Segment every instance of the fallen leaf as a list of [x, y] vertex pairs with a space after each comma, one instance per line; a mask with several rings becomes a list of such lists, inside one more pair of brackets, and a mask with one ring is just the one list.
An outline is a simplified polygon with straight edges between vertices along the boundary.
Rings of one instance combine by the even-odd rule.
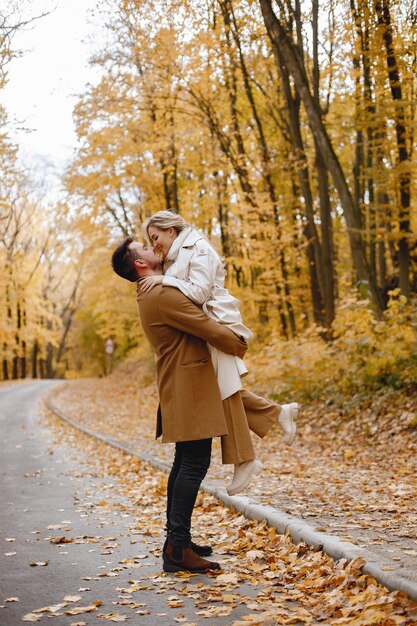
[[184, 606], [184, 601], [178, 599], [176, 600], [172, 600], [167, 603], [170, 608], [179, 608]]
[[216, 577], [216, 583], [223, 584], [229, 584], [227, 583], [233, 584], [237, 584], [238, 582], [237, 574], [235, 573], [230, 573], [226, 574], [222, 574]]
[[201, 616], [204, 617], [219, 617], [226, 616], [230, 615], [233, 610], [233, 607], [213, 607], [206, 610], [196, 611], [196, 614]]
[[58, 530], [62, 529], [66, 527], [66, 524], [50, 524], [52, 525], [48, 525], [47, 528], [49, 530]]
[[102, 602], [96, 603], [99, 601], [87, 606], [74, 607], [73, 609], [68, 609], [70, 610], [65, 611], [65, 614], [70, 615], [77, 615], [79, 614], [92, 612], [96, 611], [98, 607], [102, 604]]
[[12, 597], [8, 598], [6, 598], [5, 597], [4, 602], [18, 602], [19, 600], [19, 598], [17, 597]]
[[264, 552], [260, 550], [251, 550], [246, 553], [246, 558], [253, 560], [257, 558], [264, 558]]
[[56, 605], [46, 606], [39, 609], [34, 610], [33, 613], [37, 614], [40, 613], [55, 613], [57, 612], [66, 606], [67, 606], [67, 602], [63, 602]]
[[66, 602], [76, 602], [82, 599], [81, 596], [77, 595], [68, 595], [64, 597], [63, 601]]
[[33, 613], [28, 613], [22, 617], [22, 621], [36, 622], [41, 620], [41, 618], [40, 616]]
[[30, 562], [30, 564], [31, 567], [42, 566], [47, 566], [49, 563], [49, 561], [39, 561], [37, 562], [34, 561]]

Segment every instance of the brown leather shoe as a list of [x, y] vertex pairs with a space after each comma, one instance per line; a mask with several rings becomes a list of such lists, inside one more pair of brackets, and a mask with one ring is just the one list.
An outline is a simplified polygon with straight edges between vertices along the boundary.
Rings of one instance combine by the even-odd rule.
[[196, 554], [190, 547], [186, 548], [174, 546], [168, 538], [166, 545], [166, 549], [163, 556], [163, 570], [166, 572], [172, 572], [187, 571], [193, 573], [204, 573], [210, 570], [220, 570], [221, 568], [220, 564], [205, 559]]
[[[208, 545], [201, 545], [197, 544], [192, 541], [191, 542], [190, 547], [197, 555], [202, 557], [211, 555], [213, 552], [212, 546]], [[168, 540], [166, 539], [162, 550], [164, 557], [166, 550], [167, 546], [167, 542]]]
[[191, 542], [190, 547], [197, 555], [202, 556], [202, 557], [211, 555], [213, 552], [212, 546], [208, 545], [201, 545], [197, 544], [192, 541]]

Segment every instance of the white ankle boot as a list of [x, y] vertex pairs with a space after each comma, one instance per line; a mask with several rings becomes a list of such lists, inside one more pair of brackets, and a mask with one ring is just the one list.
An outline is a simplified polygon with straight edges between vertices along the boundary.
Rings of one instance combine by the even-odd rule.
[[250, 484], [251, 480], [263, 470], [263, 464], [259, 461], [257, 459], [239, 464], [235, 464], [234, 469], [234, 474], [232, 482], [226, 487], [227, 493], [231, 496], [241, 492]]
[[291, 446], [295, 439], [297, 429], [296, 427], [295, 420], [298, 414], [299, 408], [298, 403], [292, 403], [288, 404], [281, 405], [281, 411], [278, 418], [278, 422], [282, 429], [284, 433], [282, 440], [286, 445]]

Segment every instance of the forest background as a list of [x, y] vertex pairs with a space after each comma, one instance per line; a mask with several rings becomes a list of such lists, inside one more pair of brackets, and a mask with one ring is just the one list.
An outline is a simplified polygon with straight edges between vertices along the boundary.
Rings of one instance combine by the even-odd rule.
[[[134, 286], [111, 273], [110, 254], [122, 237], [138, 233], [145, 218], [163, 208], [178, 212], [207, 236], [225, 260], [228, 289], [241, 300], [244, 320], [256, 333], [248, 357], [264, 387], [268, 380], [278, 396], [294, 389], [302, 397], [319, 397], [332, 389], [343, 394], [386, 387], [413, 392], [417, 378], [416, 307], [417, 284], [415, 123], [417, 75], [417, 5], [415, 0], [164, 0], [107, 0], [99, 5], [106, 24], [106, 46], [96, 51], [90, 63], [100, 70], [101, 80], [85, 89], [74, 111], [80, 148], [65, 174], [66, 199], [52, 208], [43, 204], [31, 175], [18, 164], [17, 147], [9, 140], [7, 115], [0, 112], [0, 312], [1, 378], [105, 376], [111, 364], [104, 346], [110, 337], [115, 346], [111, 367], [127, 359], [153, 361], [137, 317]], [[22, 25], [14, 14], [0, 15], [0, 88], [6, 83], [9, 63], [15, 53], [12, 36]]]

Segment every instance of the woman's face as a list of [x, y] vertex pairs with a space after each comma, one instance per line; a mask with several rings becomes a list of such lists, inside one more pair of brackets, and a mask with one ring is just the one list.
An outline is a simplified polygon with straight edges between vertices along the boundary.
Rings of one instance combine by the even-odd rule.
[[151, 225], [148, 229], [148, 235], [153, 247], [154, 252], [159, 255], [165, 260], [168, 253], [174, 240], [177, 236], [177, 231], [171, 227], [166, 230], [160, 229]]

